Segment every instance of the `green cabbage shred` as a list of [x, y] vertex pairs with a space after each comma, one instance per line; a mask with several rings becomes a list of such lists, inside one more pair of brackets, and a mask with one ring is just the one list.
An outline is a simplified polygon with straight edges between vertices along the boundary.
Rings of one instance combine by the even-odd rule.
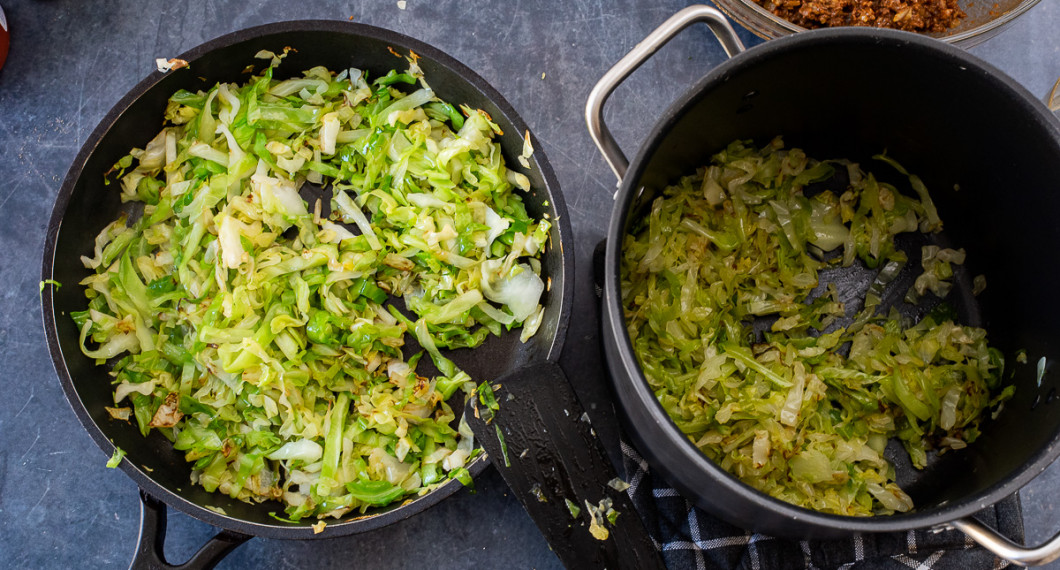
[[[153, 140], [119, 160], [108, 178], [118, 182], [128, 213], [104, 228], [83, 264], [95, 272], [82, 281], [88, 301], [86, 310], [74, 313], [84, 353], [112, 369], [115, 405], [124, 400], [141, 432], [160, 431], [193, 465], [193, 483], [247, 502], [282, 501], [288, 520], [356, 513], [421, 494], [452, 478], [471, 484], [466, 464], [479, 453], [471, 432], [446, 401], [456, 392], [471, 392], [474, 381], [441, 353], [443, 349], [476, 348], [488, 337], [521, 327], [524, 342], [541, 322], [543, 285], [539, 258], [549, 236], [550, 222], [530, 217], [518, 192], [531, 189], [528, 176], [506, 167], [499, 144], [500, 129], [485, 112], [464, 107], [464, 115], [434, 95], [412, 54], [408, 71], [372, 79], [356, 68], [333, 72], [320, 66], [283, 81], [272, 76], [283, 56], [265, 53], [272, 65], [242, 85], [222, 82], [203, 92], [178, 91], [169, 99], [163, 128]], [[416, 372], [421, 354], [427, 353], [440, 373], [430, 378]], [[403, 349], [410, 334], [424, 350], [406, 359]]]
[[[846, 161], [815, 162], [799, 149], [785, 149], [779, 137], [760, 150], [740, 140], [714, 156], [710, 164], [662, 191], [652, 202], [645, 218], [634, 222], [622, 245], [621, 288], [629, 335], [643, 371], [656, 396], [678, 428], [708, 457], [749, 486], [792, 504], [833, 514], [864, 516], [910, 511], [913, 501], [895, 482], [895, 468], [882, 455], [889, 440], [900, 440], [915, 467], [924, 468], [930, 453], [962, 448], [977, 438], [984, 412], [1012, 396], [1013, 386], [1001, 387], [1002, 353], [988, 345], [985, 330], [955, 323], [943, 310], [931, 311], [918, 322], [910, 322], [895, 309], [881, 311], [883, 290], [909, 260], [893, 237], [902, 232], [938, 233], [943, 226], [922, 182], [889, 158], [877, 156], [909, 178], [914, 198]], [[964, 252], [924, 246], [924, 277], [918, 280], [914, 296], [947, 294], [953, 265], [963, 262]], [[843, 301], [821, 271], [858, 262], [878, 273], [863, 299]], [[833, 179], [839, 171], [845, 190], [804, 192], [809, 185]]]
[[117, 468], [120, 464], [122, 459], [125, 457], [126, 453], [124, 450], [119, 447], [115, 446], [115, 449], [112, 455], [108, 460], [105, 467], [112, 468]]

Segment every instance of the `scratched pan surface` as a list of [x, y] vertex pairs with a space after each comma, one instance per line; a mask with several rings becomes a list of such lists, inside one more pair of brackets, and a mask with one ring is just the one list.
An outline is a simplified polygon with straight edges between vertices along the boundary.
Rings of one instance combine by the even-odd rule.
[[[191, 62], [190, 68], [165, 74], [153, 73], [115, 106], [81, 149], [61, 189], [49, 225], [41, 276], [66, 285], [57, 290], [45, 289], [42, 300], [46, 333], [56, 370], [73, 409], [94, 440], [109, 456], [116, 444], [129, 454], [120, 467], [147, 492], [165, 503], [210, 524], [249, 535], [297, 539], [340, 536], [370, 530], [413, 515], [457, 491], [462, 486], [456, 480], [400, 506], [370, 510], [367, 517], [348, 517], [328, 524], [324, 532], [314, 535], [308, 520], [298, 525], [280, 522], [268, 514], [284, 512], [280, 503], [246, 504], [189, 484], [190, 466], [168, 441], [156, 433], [145, 439], [132, 424], [111, 420], [103, 407], [111, 404], [112, 389], [106, 367], [96, 366], [79, 351], [77, 329], [68, 315], [87, 304], [77, 283], [88, 274], [78, 259], [91, 253], [94, 236], [121, 211], [116, 185], [105, 186], [103, 173], [131, 148], [142, 147], [159, 131], [168, 96], [179, 89], [208, 89], [219, 81], [245, 81], [244, 67], [262, 62], [253, 57], [262, 48], [277, 52], [288, 46], [295, 48], [276, 72], [281, 79], [320, 64], [334, 70], [356, 67], [376, 76], [408, 64], [389, 51], [415, 52], [431, 86], [443, 100], [486, 110], [505, 132], [499, 140], [509, 166], [523, 171], [531, 180], [533, 190], [524, 197], [528, 212], [537, 217], [548, 214], [553, 221], [550, 246], [542, 259], [542, 276], [551, 283], [542, 300], [546, 314], [538, 334], [525, 344], [518, 340], [518, 331], [489, 339], [479, 349], [450, 351], [450, 357], [476, 380], [491, 379], [531, 362], [557, 360], [565, 335], [573, 284], [572, 259], [561, 246], [570, 236], [569, 222], [555, 176], [540, 149], [531, 158], [531, 169], [520, 169], [515, 158], [521, 153], [526, 126], [506, 101], [475, 73], [444, 53], [410, 38], [370, 26], [334, 21], [306, 21], [272, 24], [226, 35], [179, 56]], [[481, 472], [488, 462], [480, 458], [469, 466], [473, 475]], [[456, 409], [463, 409], [462, 400], [449, 403]], [[223, 515], [210, 509], [223, 508]]]
[[[958, 0], [958, 6], [967, 14], [956, 27], [942, 33], [925, 34], [963, 48], [968, 48], [978, 44], [996, 35], [1014, 20], [1036, 5], [1041, 0]], [[715, 4], [731, 18], [757, 35], [766, 39], [772, 39], [793, 33], [807, 31], [803, 27], [793, 24], [774, 15], [752, 0], [713, 0]]]

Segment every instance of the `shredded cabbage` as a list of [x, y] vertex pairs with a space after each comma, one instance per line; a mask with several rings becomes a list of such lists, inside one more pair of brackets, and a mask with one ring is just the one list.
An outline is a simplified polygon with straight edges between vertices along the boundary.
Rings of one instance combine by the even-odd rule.
[[[622, 245], [621, 288], [629, 335], [645, 377], [676, 426], [707, 456], [746, 483], [774, 497], [807, 508], [840, 515], [888, 514], [913, 509], [912, 499], [895, 484], [894, 467], [883, 458], [883, 449], [892, 437], [903, 444], [916, 468], [925, 467], [928, 452], [958, 449], [977, 438], [983, 413], [1011, 396], [1014, 387], [1001, 388], [1002, 354], [988, 345], [985, 330], [955, 323], [940, 306], [914, 325], [893, 309], [878, 315], [884, 289], [907, 262], [907, 253], [895, 247], [894, 236], [900, 232], [941, 230], [942, 224], [922, 182], [888, 158], [887, 162], [909, 177], [915, 199], [846, 161], [815, 162], [798, 149], [786, 150], [779, 137], [760, 150], [738, 140], [713, 158], [710, 165], [666, 188], [651, 204], [647, 216], [633, 224]], [[858, 261], [879, 273], [859, 307], [842, 301], [834, 284], [822, 283], [821, 270]], [[964, 252], [927, 246], [922, 253], [925, 278], [917, 280], [916, 293], [946, 295], [953, 264], [964, 263]], [[809, 185], [830, 180], [839, 171], [849, 183], [838, 193]]]
[[[262, 52], [273, 64], [244, 84], [220, 84], [206, 92], [178, 91], [168, 101], [165, 129], [142, 150], [136, 148], [115, 165], [123, 201], [138, 203], [138, 212], [104, 227], [84, 264], [96, 272], [83, 281], [89, 308], [75, 314], [85, 355], [112, 366], [116, 404], [125, 401], [135, 419], [144, 435], [156, 428], [192, 463], [194, 483], [245, 501], [281, 500], [289, 518], [340, 516], [422, 493], [452, 477], [468, 483], [466, 463], [478, 453], [471, 433], [446, 402], [456, 391], [470, 392], [475, 383], [440, 351], [480, 345], [487, 337], [527, 324], [523, 340], [539, 326], [542, 292], [539, 257], [550, 224], [529, 217], [494, 137], [500, 132], [485, 113], [465, 107], [465, 117], [430, 91], [412, 56], [408, 73], [391, 73], [371, 81], [358, 69], [334, 73], [319, 66], [282, 82], [272, 76], [283, 55]], [[441, 373], [431, 378], [416, 372], [421, 353], [405, 358], [402, 350], [411, 332]], [[323, 186], [321, 200], [307, 204], [300, 193], [307, 181]], [[418, 83], [422, 86], [408, 95], [395, 86]], [[404, 297], [405, 311], [390, 301]]]

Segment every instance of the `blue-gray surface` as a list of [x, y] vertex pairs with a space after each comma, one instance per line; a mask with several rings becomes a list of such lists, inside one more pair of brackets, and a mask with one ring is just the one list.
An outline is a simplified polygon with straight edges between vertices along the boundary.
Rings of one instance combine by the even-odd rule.
[[[175, 55], [213, 37], [245, 27], [280, 20], [316, 18], [357, 21], [389, 28], [435, 45], [477, 71], [512, 103], [535, 133], [558, 174], [570, 211], [579, 276], [576, 305], [594, 303], [588, 273], [593, 246], [601, 239], [610, 211], [613, 177], [586, 134], [581, 111], [592, 83], [650, 30], [682, 5], [675, 1], [530, 1], [408, 0], [403, 10], [395, 2], [250, 2], [2, 0], [14, 38], [10, 56], [0, 75], [0, 232], [0, 352], [5, 356], [0, 403], [0, 566], [24, 568], [121, 567], [128, 564], [136, 540], [138, 511], [137, 488], [122, 472], [104, 468], [106, 458], [79, 425], [64, 398], [44, 344], [38, 295], [39, 261], [47, 219], [59, 185], [76, 152], [103, 115], [127, 90], [154, 69], [154, 58]], [[492, 469], [479, 479], [476, 494], [463, 491], [419, 516], [375, 532], [340, 539], [300, 542], [256, 539], [233, 552], [220, 568], [269, 567], [560, 567], [540, 535]], [[606, 114], [623, 148], [632, 149], [663, 107], [724, 56], [705, 29], [693, 29], [681, 36], [616, 92]], [[1006, 32], [971, 51], [1011, 75], [1037, 96], [1044, 96], [1060, 73], [1060, 3], [1045, 0]], [[574, 321], [562, 364], [580, 381], [579, 387], [604, 438], [613, 442], [593, 318]], [[1053, 467], [1022, 492], [1029, 541], [1041, 540], [1060, 527], [1054, 490], [1060, 482], [1060, 468]], [[181, 561], [215, 530], [179, 513], [170, 517], [169, 557]], [[760, 41], [741, 31], [746, 44]]]

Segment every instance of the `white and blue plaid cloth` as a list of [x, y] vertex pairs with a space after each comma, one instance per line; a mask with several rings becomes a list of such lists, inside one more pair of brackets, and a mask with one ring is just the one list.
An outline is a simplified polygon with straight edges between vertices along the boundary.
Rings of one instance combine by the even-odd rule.
[[[844, 540], [817, 541], [780, 539], [747, 531], [723, 522], [695, 507], [659, 477], [653, 475], [647, 463], [630, 444], [622, 441], [623, 460], [630, 486], [627, 491], [662, 553], [667, 568], [704, 570], [713, 569], [782, 570], [794, 569], [891, 570], [958, 570], [1001, 569], [1010, 565], [977, 545], [957, 530], [935, 531], [930, 530], [856, 535]], [[1023, 542], [1022, 517], [1018, 497], [1012, 496], [982, 511], [975, 517], [1014, 540]]]

